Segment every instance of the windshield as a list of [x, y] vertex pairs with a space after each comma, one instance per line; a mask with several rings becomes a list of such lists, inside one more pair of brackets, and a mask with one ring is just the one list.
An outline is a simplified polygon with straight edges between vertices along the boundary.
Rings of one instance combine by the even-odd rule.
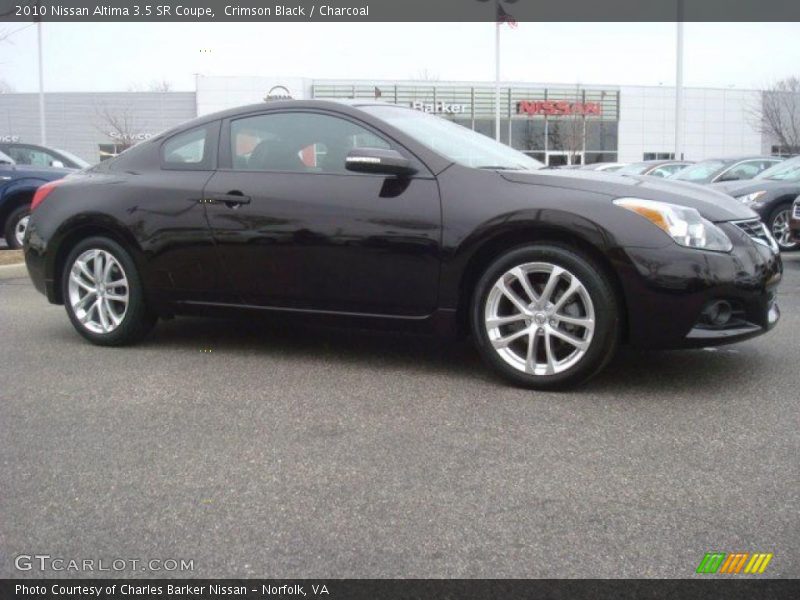
[[634, 163], [627, 165], [620, 168], [616, 171], [619, 174], [638, 175], [642, 174], [654, 165], [651, 163]]
[[418, 111], [395, 106], [384, 106], [372, 105], [361, 107], [364, 111], [377, 117], [395, 127], [436, 152], [457, 163], [471, 168], [490, 168], [508, 170], [535, 170], [544, 167], [542, 163], [520, 152], [453, 122]]
[[761, 179], [782, 181], [795, 182], [800, 181], [800, 156], [778, 164], [760, 173], [755, 179]]
[[7, 155], [1, 151], [0, 152], [0, 164], [12, 165], [16, 164], [15, 163], [12, 158], [11, 158]]
[[56, 149], [58, 153], [62, 154], [66, 158], [74, 163], [80, 168], [82, 169], [90, 166], [90, 163], [75, 155], [67, 151], [60, 149]]
[[730, 164], [732, 161], [711, 160], [704, 161], [688, 167], [680, 171], [671, 178], [673, 179], [694, 182], [710, 182], [716, 174]]

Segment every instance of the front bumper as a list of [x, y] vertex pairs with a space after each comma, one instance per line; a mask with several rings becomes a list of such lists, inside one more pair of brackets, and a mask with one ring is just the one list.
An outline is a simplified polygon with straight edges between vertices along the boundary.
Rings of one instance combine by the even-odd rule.
[[[621, 250], [619, 270], [626, 299], [628, 317], [628, 339], [632, 345], [655, 348], [686, 348], [710, 346], [737, 342], [765, 333], [776, 325], [780, 317], [776, 291], [783, 272], [781, 257], [766, 245], [755, 241], [732, 223], [721, 223], [735, 247], [730, 253], [707, 252], [685, 248], [675, 244], [659, 249], [628, 248]], [[710, 324], [706, 315], [709, 307], [720, 300], [734, 309], [731, 318], [723, 325]]]

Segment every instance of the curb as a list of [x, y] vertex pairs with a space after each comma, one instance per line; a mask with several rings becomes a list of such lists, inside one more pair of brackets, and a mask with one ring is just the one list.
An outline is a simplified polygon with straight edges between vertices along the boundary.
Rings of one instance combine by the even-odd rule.
[[25, 263], [21, 263], [9, 265], [0, 265], [0, 280], [22, 278], [27, 278], [28, 275]]

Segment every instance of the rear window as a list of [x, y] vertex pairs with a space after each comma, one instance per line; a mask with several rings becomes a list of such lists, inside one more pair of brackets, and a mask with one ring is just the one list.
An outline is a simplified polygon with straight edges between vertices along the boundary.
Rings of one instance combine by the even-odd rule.
[[162, 168], [174, 170], [207, 170], [214, 167], [216, 140], [215, 134], [217, 129], [216, 123], [195, 128], [175, 135], [169, 138], [161, 146]]

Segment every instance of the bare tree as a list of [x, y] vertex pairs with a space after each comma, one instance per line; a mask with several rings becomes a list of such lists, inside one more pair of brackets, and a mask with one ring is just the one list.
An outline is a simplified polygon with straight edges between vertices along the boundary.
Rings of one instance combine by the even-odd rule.
[[149, 85], [149, 91], [156, 92], [168, 92], [172, 91], [173, 87], [171, 82], [165, 79], [158, 80], [153, 80]]
[[107, 105], [96, 106], [96, 116], [99, 124], [95, 127], [104, 135], [108, 137], [115, 150], [110, 155], [116, 155], [133, 146], [140, 141], [135, 118], [132, 110], [129, 106], [117, 107], [111, 107]]
[[781, 153], [796, 154], [800, 153], [800, 78], [790, 77], [779, 81], [762, 92], [759, 104], [751, 108], [750, 113], [753, 119], [755, 128], [779, 147]]
[[[586, 131], [586, 118], [582, 111], [573, 111], [571, 113], [548, 119], [548, 131], [550, 140], [549, 149], [566, 152], [569, 158], [569, 164], [576, 164], [579, 156], [585, 151]], [[572, 105], [582, 102], [583, 98], [579, 89], [573, 98], [568, 97], [564, 99]]]
[[16, 89], [9, 83], [4, 79], [0, 79], [0, 94], [9, 93], [13, 93]]
[[569, 115], [551, 119], [548, 124], [551, 143], [551, 149], [566, 152], [569, 158], [570, 164], [576, 164], [578, 158], [584, 150], [585, 128], [585, 117], [581, 115]]
[[422, 68], [417, 73], [416, 79], [422, 81], [439, 81], [440, 79], [439, 75], [431, 71], [427, 68]]

